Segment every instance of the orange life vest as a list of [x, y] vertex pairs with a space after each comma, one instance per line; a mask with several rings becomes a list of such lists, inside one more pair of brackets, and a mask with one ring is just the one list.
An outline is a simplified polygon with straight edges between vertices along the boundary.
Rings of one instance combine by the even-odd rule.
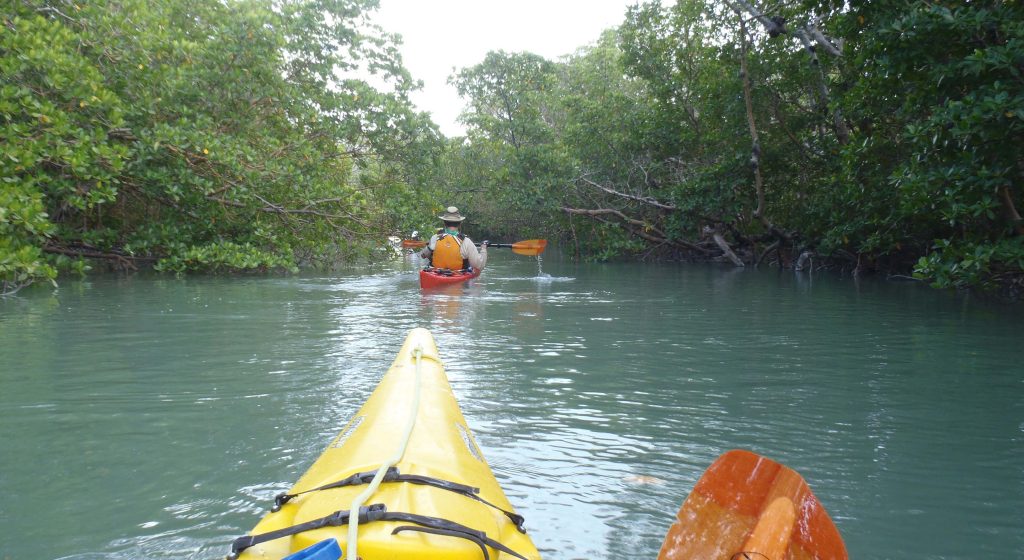
[[450, 234], [441, 234], [436, 243], [432, 254], [431, 261], [432, 267], [445, 269], [458, 270], [465, 268], [465, 264], [461, 252], [461, 240]]

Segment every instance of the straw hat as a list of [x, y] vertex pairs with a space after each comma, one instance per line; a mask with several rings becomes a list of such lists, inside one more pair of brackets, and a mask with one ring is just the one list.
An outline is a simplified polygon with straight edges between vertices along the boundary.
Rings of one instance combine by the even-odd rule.
[[438, 217], [445, 222], [463, 222], [466, 218], [459, 213], [458, 208], [454, 206], [450, 206], [446, 209], [445, 213]]

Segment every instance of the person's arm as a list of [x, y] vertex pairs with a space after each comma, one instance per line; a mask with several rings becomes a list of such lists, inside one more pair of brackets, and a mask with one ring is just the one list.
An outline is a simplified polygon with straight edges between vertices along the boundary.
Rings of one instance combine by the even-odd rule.
[[470, 238], [465, 237], [461, 246], [461, 254], [463, 258], [468, 260], [471, 267], [482, 271], [486, 265], [487, 257], [487, 241], [483, 243], [479, 251]]
[[430, 260], [434, 247], [436, 247], [437, 236], [435, 235], [430, 238], [426, 246], [421, 250], [419, 254], [421, 258]]

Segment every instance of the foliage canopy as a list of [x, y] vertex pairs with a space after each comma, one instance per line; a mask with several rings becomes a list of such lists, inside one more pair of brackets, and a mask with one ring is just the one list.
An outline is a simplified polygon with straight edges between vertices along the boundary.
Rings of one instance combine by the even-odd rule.
[[417, 85], [402, 65], [393, 37], [372, 25], [364, 16], [376, 3], [369, 0], [245, 0], [221, 2], [122, 0], [76, 3], [57, 1], [17, 1], [0, 25], [0, 69], [6, 78], [0, 90], [0, 143], [3, 147], [0, 177], [5, 186], [0, 201], [0, 278], [8, 292], [39, 278], [53, 278], [59, 266], [70, 266], [84, 257], [102, 258], [129, 268], [147, 258], [164, 270], [260, 270], [295, 267], [299, 262], [322, 262], [363, 253], [403, 219], [380, 209], [402, 204], [411, 183], [431, 165], [440, 141], [435, 125], [411, 106], [407, 94]]
[[80, 4], [65, 0], [20, 0], [0, 24], [0, 146], [0, 289], [8, 292], [66, 269], [85, 270], [84, 256], [130, 267], [147, 259], [163, 270], [266, 270], [368, 254], [383, 236], [432, 224], [435, 210], [452, 201], [471, 211], [472, 227], [485, 237], [562, 237], [580, 257], [716, 259], [797, 266], [809, 255], [825, 256], [856, 271], [912, 272], [940, 287], [1024, 283], [1024, 151], [1024, 13], [1017, 0], [962, 3], [884, 1], [852, 4], [806, 0], [759, 4], [744, 0], [643, 3], [629, 8], [622, 24], [571, 55], [552, 61], [531, 53], [496, 51], [450, 78], [466, 101], [466, 138], [443, 139], [427, 116], [414, 110], [407, 95], [418, 85], [401, 64], [396, 37], [371, 24], [375, 0], [122, 0]]
[[622, 25], [572, 55], [551, 63], [528, 53], [495, 53], [455, 78], [471, 106], [464, 119], [469, 128], [468, 158], [490, 153], [485, 171], [474, 170], [480, 200], [498, 198], [544, 217], [535, 227], [553, 235], [567, 231], [580, 256], [601, 259], [655, 254], [679, 258], [717, 258], [723, 248], [713, 238], [732, 245], [747, 264], [771, 257], [782, 265], [793, 265], [798, 253], [825, 255], [858, 271], [910, 272], [939, 286], [980, 286], [1024, 277], [1024, 226], [1018, 210], [1024, 199], [1024, 12], [1016, 1], [962, 3], [874, 2], [854, 5], [809, 1], [757, 5], [741, 0], [717, 2], [699, 0], [665, 7], [653, 1], [630, 8]]

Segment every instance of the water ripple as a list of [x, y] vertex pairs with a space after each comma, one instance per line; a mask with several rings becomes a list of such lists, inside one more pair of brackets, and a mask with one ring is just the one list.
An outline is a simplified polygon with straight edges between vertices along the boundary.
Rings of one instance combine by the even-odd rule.
[[[470, 284], [448, 291], [420, 293], [412, 260], [327, 275], [278, 278], [99, 277], [82, 284], [68, 282], [57, 296], [32, 295], [0, 303], [0, 435], [5, 444], [1, 471], [0, 556], [83, 560], [221, 559], [233, 538], [249, 530], [279, 492], [290, 487], [372, 391], [409, 328], [431, 328], [465, 414], [486, 458], [547, 559], [652, 559], [679, 505], [707, 466], [726, 449], [747, 447], [801, 471], [841, 529], [853, 557], [961, 558], [1024, 557], [1024, 376], [1016, 352], [1024, 334], [1020, 311], [907, 286], [708, 267], [580, 265], [548, 258], [539, 272], [535, 261], [506, 255]], [[49, 523], [55, 514], [76, 520], [74, 525]]]

